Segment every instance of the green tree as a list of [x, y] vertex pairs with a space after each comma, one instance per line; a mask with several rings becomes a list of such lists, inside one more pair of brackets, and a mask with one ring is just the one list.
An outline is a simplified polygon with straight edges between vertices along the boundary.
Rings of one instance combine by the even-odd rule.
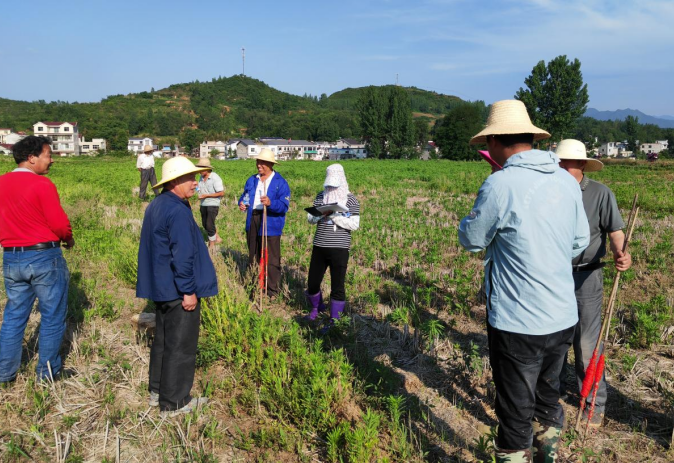
[[435, 131], [434, 140], [440, 149], [442, 158], [457, 160], [479, 160], [480, 156], [477, 152], [476, 148], [469, 145], [470, 139], [483, 128], [483, 112], [479, 105], [472, 103], [466, 103], [452, 108], [443, 119], [436, 124]]
[[428, 118], [423, 117], [418, 118], [414, 119], [414, 130], [415, 134], [414, 136], [416, 145], [423, 149], [425, 145], [429, 139], [429, 131], [430, 131]]
[[627, 116], [624, 123], [624, 131], [627, 135], [628, 150], [633, 152], [634, 155], [638, 155], [639, 147], [637, 144], [639, 133], [639, 126], [638, 117]]
[[387, 127], [387, 143], [389, 151], [389, 155], [394, 158], [399, 158], [408, 157], [414, 146], [414, 128], [410, 101], [408, 93], [401, 87], [395, 86], [393, 87], [388, 87], [389, 117], [385, 120]]
[[214, 158], [220, 155], [221, 154], [219, 150], [215, 149], [212, 149], [209, 154], [210, 154], [211, 157]]
[[542, 59], [535, 65], [530, 76], [525, 79], [526, 89], [520, 88], [514, 96], [526, 105], [533, 124], [550, 132], [552, 141], [557, 141], [571, 136], [574, 132], [577, 121], [586, 111], [589, 100], [587, 84], [583, 84], [580, 61], [576, 59], [572, 62], [567, 59], [566, 55], [562, 55], [553, 59], [546, 65]]
[[188, 154], [196, 147], [205, 139], [205, 134], [203, 131], [196, 129], [185, 129], [180, 135], [180, 142], [186, 150]]

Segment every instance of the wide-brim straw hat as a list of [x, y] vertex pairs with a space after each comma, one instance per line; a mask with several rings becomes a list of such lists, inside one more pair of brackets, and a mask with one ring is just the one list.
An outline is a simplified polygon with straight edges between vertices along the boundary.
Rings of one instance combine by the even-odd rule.
[[537, 127], [532, 124], [524, 103], [518, 100], [502, 100], [492, 104], [485, 128], [470, 140], [470, 144], [486, 144], [486, 135], [495, 135], [533, 134], [535, 141], [545, 139], [551, 137], [548, 132]]
[[199, 162], [195, 165], [198, 167], [209, 168], [207, 169], [212, 170], [210, 159], [206, 157], [202, 157], [204, 158], [200, 158]]
[[162, 165], [162, 180], [152, 187], [156, 188], [170, 181], [187, 174], [198, 173], [210, 170], [210, 168], [197, 167], [187, 158], [180, 156], [169, 159]]
[[260, 152], [256, 158], [256, 160], [265, 161], [275, 164], [279, 163], [275, 160], [275, 154], [271, 150], [267, 148], [263, 148]]
[[601, 161], [587, 157], [587, 154], [585, 144], [580, 141], [573, 139], [565, 139], [559, 143], [555, 152], [560, 160], [573, 160], [586, 161], [584, 172], [594, 172], [602, 170], [604, 165]]
[[144, 154], [145, 153], [154, 151], [154, 148], [150, 145], [145, 145], [143, 149]]

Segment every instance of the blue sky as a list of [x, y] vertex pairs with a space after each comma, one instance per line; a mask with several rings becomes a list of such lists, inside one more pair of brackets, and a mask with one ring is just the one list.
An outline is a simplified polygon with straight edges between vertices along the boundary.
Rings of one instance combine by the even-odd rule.
[[0, 97], [25, 100], [98, 101], [108, 95], [163, 88], [171, 84], [241, 73], [241, 46], [246, 47], [246, 73], [278, 89], [297, 94], [330, 94], [343, 88], [394, 83], [398, 73], [399, 84], [490, 102], [512, 97], [539, 60], [547, 61], [561, 54], [580, 59], [590, 95], [589, 106], [602, 110], [633, 108], [652, 115], [674, 115], [674, 92], [671, 83], [674, 72], [674, 2], [670, 0], [568, 0], [564, 1], [542, 0], [327, 0], [313, 1], [275, 0], [111, 1], [101, 0], [58, 2], [37, 0], [29, 2], [5, 2], [0, 29]]

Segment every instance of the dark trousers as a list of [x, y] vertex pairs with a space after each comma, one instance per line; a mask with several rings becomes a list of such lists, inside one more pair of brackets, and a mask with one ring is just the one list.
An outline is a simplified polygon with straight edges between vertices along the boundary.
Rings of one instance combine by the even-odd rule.
[[149, 391], [159, 393], [159, 404], [161, 410], [177, 410], [190, 402], [192, 398], [190, 394], [194, 379], [197, 347], [200, 322], [200, 300], [194, 311], [185, 311], [182, 306], [182, 298], [166, 302], [155, 302], [156, 308], [156, 324], [155, 335], [151, 349], [149, 371]]
[[[280, 240], [281, 236], [267, 236], [267, 243], [268, 254], [267, 277], [267, 294], [271, 296], [278, 294], [280, 286], [281, 268], [281, 255]], [[258, 233], [262, 225], [262, 214], [254, 211], [251, 218], [250, 228], [247, 234], [247, 238], [249, 251], [249, 267], [255, 263], [259, 263], [262, 255], [262, 237]]]
[[[579, 321], [576, 327], [573, 343], [575, 358], [575, 373], [579, 391], [581, 391], [585, 373], [598, 339], [602, 321], [603, 285], [603, 268], [589, 271], [574, 272], [575, 292], [578, 309]], [[605, 375], [603, 375], [598, 388], [596, 399], [596, 413], [603, 413], [607, 399], [607, 393]], [[563, 369], [560, 378], [560, 392], [567, 388], [565, 382], [566, 376]], [[588, 405], [592, 402], [592, 395], [590, 394], [587, 399]]]
[[544, 426], [563, 427], [564, 419], [564, 412], [559, 400], [559, 376], [565, 356], [573, 340], [574, 326], [548, 335], [527, 335], [498, 330], [488, 325], [488, 336], [490, 363], [493, 371], [493, 378], [496, 389], [496, 413], [499, 420], [497, 443], [499, 448], [510, 450], [530, 449], [533, 439], [532, 421], [534, 418]]
[[[153, 167], [149, 169], [141, 169], [141, 173], [140, 190], [139, 195], [140, 199], [145, 199], [148, 182], [149, 182], [151, 186], [156, 184], [157, 180], [154, 168]], [[157, 188], [153, 190], [156, 197], [161, 191]]]
[[342, 248], [331, 248], [314, 246], [312, 252], [308, 277], [308, 293], [314, 295], [320, 291], [320, 286], [327, 268], [329, 267], [331, 278], [331, 292], [330, 299], [337, 301], [345, 301], [345, 280], [349, 256], [349, 250]]
[[219, 211], [219, 206], [200, 206], [200, 211], [202, 219], [202, 223], [203, 227], [206, 231], [210, 241], [214, 241], [217, 232], [216, 230], [215, 221]]

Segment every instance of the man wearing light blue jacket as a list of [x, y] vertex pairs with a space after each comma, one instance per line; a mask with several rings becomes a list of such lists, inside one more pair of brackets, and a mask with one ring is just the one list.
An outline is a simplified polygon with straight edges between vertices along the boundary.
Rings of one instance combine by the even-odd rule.
[[571, 261], [588, 246], [590, 235], [578, 182], [558, 166], [559, 160], [554, 153], [532, 149], [533, 142], [551, 136], [532, 124], [522, 101], [506, 100], [493, 103], [486, 128], [470, 140], [472, 144], [487, 144], [491, 157], [503, 168], [489, 176], [480, 189], [472, 211], [459, 224], [459, 240], [466, 251], [477, 252], [485, 249], [485, 286], [487, 297], [488, 331], [490, 358], [497, 395], [496, 405], [499, 427], [495, 445], [497, 462], [529, 461], [533, 444], [533, 462], [554, 461], [564, 419], [563, 409], [559, 402], [559, 376], [565, 355], [573, 340], [574, 328], [578, 320]]

